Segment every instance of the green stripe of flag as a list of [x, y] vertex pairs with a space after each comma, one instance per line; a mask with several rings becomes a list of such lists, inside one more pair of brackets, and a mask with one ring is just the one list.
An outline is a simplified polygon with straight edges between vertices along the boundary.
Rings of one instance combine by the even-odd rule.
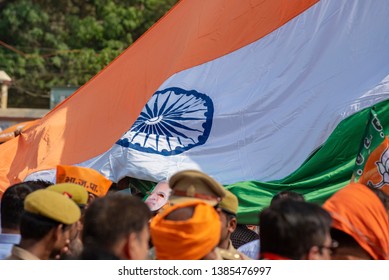
[[[322, 146], [315, 152], [294, 172], [284, 179], [265, 183], [252, 181], [248, 182], [242, 182], [228, 186], [227, 187], [239, 197], [240, 205], [238, 218], [239, 222], [249, 224], [257, 222], [257, 215], [260, 210], [268, 205], [273, 195], [282, 190], [292, 190], [303, 194], [308, 201], [322, 204], [328, 198], [335, 192], [350, 182], [361, 140], [364, 134], [366, 123], [369, 117], [370, 107], [346, 118], [340, 123]], [[389, 127], [389, 100], [378, 103], [374, 106], [380, 120], [385, 130], [385, 135], [389, 134], [389, 130], [385, 128]]]

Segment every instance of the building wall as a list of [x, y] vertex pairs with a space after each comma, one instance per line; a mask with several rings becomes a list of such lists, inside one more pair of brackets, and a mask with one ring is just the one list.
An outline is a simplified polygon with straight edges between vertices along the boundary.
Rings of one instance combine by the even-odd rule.
[[50, 111], [47, 109], [38, 109], [16, 108], [8, 108], [6, 109], [0, 109], [0, 131], [5, 129], [13, 125], [23, 122], [38, 119], [42, 117]]

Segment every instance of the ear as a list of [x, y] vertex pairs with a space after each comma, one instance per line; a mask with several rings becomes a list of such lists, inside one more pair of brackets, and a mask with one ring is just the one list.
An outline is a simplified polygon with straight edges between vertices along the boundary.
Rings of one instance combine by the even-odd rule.
[[318, 246], [314, 246], [310, 248], [306, 256], [306, 259], [309, 260], [317, 260], [321, 259], [320, 257], [321, 255], [320, 250]]
[[122, 249], [122, 259], [132, 260], [131, 259], [132, 241], [131, 237], [132, 233], [125, 238], [124, 243]]
[[87, 204], [90, 205], [95, 199], [96, 198], [93, 194], [89, 193], [88, 194], [88, 200]]
[[53, 234], [54, 242], [56, 242], [60, 240], [61, 240], [61, 239], [63, 235], [63, 226], [64, 225], [60, 224], [58, 226], [54, 228]]
[[52, 229], [53, 247], [54, 251], [52, 251], [57, 253], [58, 254], [53, 257], [56, 259], [60, 259], [62, 254], [66, 254], [69, 250], [69, 247], [70, 241], [67, 237], [65, 240], [65, 236], [63, 228], [63, 223]]
[[126, 238], [123, 248], [123, 253], [125, 257], [125, 259], [131, 260], [133, 256], [133, 252], [137, 243], [138, 242], [139, 242], [137, 234], [133, 232], [134, 233], [130, 233]]
[[230, 219], [228, 226], [228, 231], [231, 233], [233, 233], [235, 230], [237, 226], [237, 219], [235, 218], [231, 218], [233, 219]]

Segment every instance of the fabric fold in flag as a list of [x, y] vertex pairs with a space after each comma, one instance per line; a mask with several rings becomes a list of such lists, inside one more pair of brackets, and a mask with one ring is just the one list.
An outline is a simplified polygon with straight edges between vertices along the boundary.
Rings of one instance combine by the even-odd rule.
[[[321, 1], [297, 17], [292, 19], [274, 32], [238, 50], [206, 63], [177, 73], [166, 80], [149, 100], [133, 125], [108, 152], [82, 164], [99, 170], [114, 181], [126, 176], [153, 181], [165, 179], [178, 170], [197, 169], [207, 172], [225, 185], [250, 180], [270, 181], [284, 178], [300, 167], [313, 151], [321, 146], [342, 119], [389, 97], [381, 88], [387, 86], [387, 78], [380, 73], [371, 74], [366, 71], [366, 64], [379, 66], [381, 57], [374, 58], [371, 52], [363, 58], [350, 56], [350, 52], [361, 44], [360, 33], [368, 37], [368, 28], [377, 27], [378, 19], [367, 18], [362, 25], [357, 14], [370, 7], [357, 4], [352, 11], [350, 5]], [[346, 41], [343, 34], [349, 21], [355, 22], [354, 30]], [[355, 82], [356, 76], [369, 76], [369, 81]], [[371, 44], [371, 50], [376, 49], [376, 45]], [[386, 52], [383, 45], [381, 56]], [[326, 46], [320, 43], [325, 40]], [[363, 88], [370, 89], [364, 92]]]

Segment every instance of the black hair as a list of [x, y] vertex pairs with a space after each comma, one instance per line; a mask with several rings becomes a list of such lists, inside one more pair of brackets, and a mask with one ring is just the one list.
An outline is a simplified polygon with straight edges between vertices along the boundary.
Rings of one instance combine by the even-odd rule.
[[26, 196], [32, 192], [39, 189], [43, 189], [53, 184], [46, 181], [38, 180], [36, 181], [28, 181], [16, 184], [13, 185], [6, 189], [2, 197], [1, 202], [1, 224], [2, 228], [6, 228], [10, 229], [19, 230], [20, 225], [21, 217], [24, 211], [24, 201]]
[[20, 233], [23, 239], [30, 239], [38, 241], [45, 237], [52, 229], [62, 224], [63, 226], [62, 230], [64, 231], [71, 226], [70, 225], [66, 225], [46, 217], [32, 213], [28, 212], [24, 212], [21, 218], [20, 229]]
[[112, 193], [93, 201], [85, 211], [84, 224], [82, 235], [82, 240], [85, 248], [88, 247], [92, 248], [97, 246], [109, 252], [112, 247], [122, 238], [133, 232], [139, 234], [147, 224], [151, 217], [151, 213], [147, 205], [138, 198], [128, 194], [116, 193]]
[[261, 252], [274, 253], [292, 259], [302, 259], [309, 251], [314, 246], [321, 246], [324, 244], [327, 234], [329, 234], [332, 220], [330, 214], [318, 205], [303, 201], [287, 200], [278, 200], [269, 207], [260, 212], [260, 230]]
[[293, 191], [281, 191], [279, 192], [273, 196], [270, 204], [272, 204], [276, 202], [277, 201], [285, 199], [289, 199], [299, 201], [305, 201], [304, 197], [303, 195]]

